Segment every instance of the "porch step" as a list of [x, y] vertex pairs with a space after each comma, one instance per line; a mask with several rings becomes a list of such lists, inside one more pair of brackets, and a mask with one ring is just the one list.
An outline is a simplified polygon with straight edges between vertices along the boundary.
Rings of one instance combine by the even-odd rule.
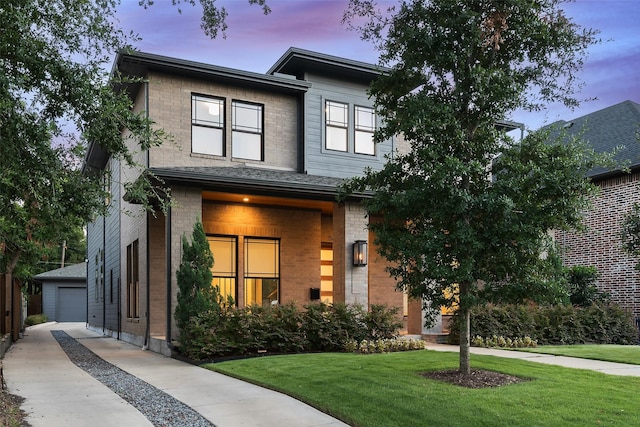
[[425, 333], [427, 334], [422, 334], [422, 339], [427, 342], [429, 343], [442, 344], [446, 344], [449, 333]]

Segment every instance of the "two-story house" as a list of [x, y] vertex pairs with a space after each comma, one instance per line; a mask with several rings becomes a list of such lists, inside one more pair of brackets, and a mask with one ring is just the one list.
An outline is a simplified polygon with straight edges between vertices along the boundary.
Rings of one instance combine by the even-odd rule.
[[114, 66], [121, 74], [145, 78], [146, 83], [122, 86], [133, 99], [136, 111], [143, 112], [173, 137], [172, 141], [137, 154], [138, 162], [169, 186], [174, 203], [166, 214], [147, 214], [140, 206], [126, 201], [123, 185], [137, 178], [138, 170], [129, 169], [100, 149], [99, 144], [91, 144], [84, 167], [104, 171], [111, 193], [108, 216], [96, 218], [88, 227], [88, 323], [90, 327], [166, 354], [178, 336], [173, 315], [176, 304], [177, 285], [175, 272], [181, 262], [182, 236], [190, 237], [195, 221], [202, 220], [215, 259], [213, 284], [225, 296], [232, 296], [238, 306], [294, 302], [302, 306], [313, 301], [377, 304], [400, 307], [408, 319], [409, 333], [421, 333], [420, 302], [408, 302], [385, 271], [386, 261], [378, 255], [366, 224], [376, 218], [367, 216], [357, 195], [342, 203], [336, 203], [337, 187], [343, 179], [361, 174], [366, 167], [381, 169], [387, 155], [407, 149], [398, 137], [375, 145], [372, 136], [379, 123], [367, 92], [370, 82], [382, 71], [373, 65], [291, 47], [265, 75], [143, 53], [119, 53]]

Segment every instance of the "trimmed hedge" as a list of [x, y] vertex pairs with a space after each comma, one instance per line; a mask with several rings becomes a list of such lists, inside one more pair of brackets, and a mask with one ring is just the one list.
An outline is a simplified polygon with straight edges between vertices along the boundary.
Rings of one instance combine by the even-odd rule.
[[[511, 337], [530, 337], [540, 345], [555, 344], [581, 344], [585, 343], [606, 344], [638, 344], [638, 332], [634, 325], [632, 315], [615, 304], [596, 304], [586, 307], [579, 307], [559, 305], [548, 306], [526, 305], [489, 305], [474, 307], [471, 311], [471, 336], [489, 337], [494, 336]], [[449, 343], [459, 344], [459, 316], [453, 315]]]
[[373, 304], [369, 312], [358, 305], [332, 304], [317, 303], [308, 305], [301, 309], [292, 304], [284, 304], [271, 307], [252, 306], [243, 308], [221, 307], [191, 317], [190, 321], [181, 332], [179, 353], [194, 360], [207, 360], [220, 357], [252, 355], [263, 353], [273, 353], [277, 354], [309, 352], [345, 351], [345, 344], [351, 340], [359, 342], [365, 340], [389, 339], [395, 337], [401, 325], [397, 320], [398, 308], [389, 309], [383, 306]]

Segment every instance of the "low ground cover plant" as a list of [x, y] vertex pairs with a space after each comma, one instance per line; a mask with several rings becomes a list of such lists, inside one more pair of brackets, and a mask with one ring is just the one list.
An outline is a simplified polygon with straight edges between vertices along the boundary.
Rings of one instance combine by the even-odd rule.
[[25, 326], [31, 326], [43, 323], [45, 323], [48, 321], [48, 317], [44, 314], [34, 314], [36, 315], [31, 315], [26, 318], [24, 322]]

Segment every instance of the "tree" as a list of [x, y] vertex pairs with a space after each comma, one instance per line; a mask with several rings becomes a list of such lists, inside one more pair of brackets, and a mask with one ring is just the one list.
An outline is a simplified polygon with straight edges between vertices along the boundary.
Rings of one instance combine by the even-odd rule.
[[194, 225], [190, 244], [184, 235], [182, 239], [182, 261], [176, 273], [176, 277], [179, 289], [177, 296], [177, 305], [175, 311], [176, 324], [180, 330], [184, 330], [193, 316], [211, 309], [218, 307], [218, 295], [217, 288], [212, 286], [212, 269], [214, 261], [201, 221], [197, 221]]
[[[640, 204], [635, 203], [631, 211], [624, 218], [621, 231], [622, 247], [627, 253], [633, 256], [640, 256]], [[640, 269], [640, 263], [639, 261], [635, 268]]]
[[[213, 39], [217, 37], [220, 31], [225, 39], [226, 37], [226, 30], [228, 27], [226, 21], [228, 13], [224, 6], [220, 7], [216, 6], [216, 0], [198, 0], [202, 9], [201, 26], [206, 35]], [[269, 14], [271, 11], [265, 0], [248, 0], [249, 5], [260, 5], [265, 15]], [[181, 13], [180, 5], [185, 4], [192, 6], [196, 6], [196, 0], [172, 0], [173, 6], [178, 6], [178, 11]], [[155, 0], [140, 0], [140, 3], [145, 9], [155, 4]]]
[[[132, 113], [132, 103], [125, 93], [113, 90], [118, 77], [107, 72], [113, 53], [128, 47], [136, 38], [126, 35], [112, 23], [118, 1], [64, 0], [26, 0], [18, 2], [0, 0], [0, 19], [3, 23], [0, 42], [0, 144], [2, 154], [0, 161], [0, 272], [13, 273], [21, 260], [27, 263], [42, 258], [42, 249], [69, 229], [79, 227], [105, 208], [105, 194], [100, 173], [82, 173], [80, 166], [88, 143], [97, 142], [110, 155], [136, 168], [131, 149], [127, 146], [129, 137], [143, 150], [154, 144], [160, 144], [165, 136], [161, 130], [154, 129], [145, 115]], [[153, 189], [150, 179], [142, 179], [137, 188], [147, 195]], [[130, 136], [124, 137], [123, 128], [130, 130]], [[70, 128], [81, 132], [80, 137]]]
[[[559, 6], [562, 0], [416, 0], [402, 2], [396, 13], [370, 22], [361, 28], [363, 36], [379, 44], [381, 64], [390, 68], [370, 87], [383, 125], [374, 135], [377, 142], [399, 134], [411, 145], [410, 153], [394, 155], [379, 173], [368, 169], [364, 177], [351, 180], [344, 188], [345, 192], [373, 190], [373, 197], [365, 202], [368, 211], [383, 213], [384, 221], [370, 224], [383, 256], [391, 262], [388, 271], [411, 297], [419, 298], [431, 313], [443, 306], [460, 305], [460, 372], [470, 374], [470, 353], [469, 308], [477, 302], [478, 290], [485, 284], [509, 285], [522, 277], [535, 277], [550, 230], [577, 226], [594, 187], [583, 177], [593, 164], [582, 143], [559, 137], [550, 142], [549, 132], [531, 132], [521, 142], [512, 141], [497, 124], [517, 108], [539, 109], [545, 102], [560, 101], [569, 106], [578, 106], [576, 73], [581, 67], [586, 48], [595, 41], [595, 31], [584, 30], [566, 18]], [[371, 1], [352, 0], [350, 9], [361, 16], [375, 14]]]

